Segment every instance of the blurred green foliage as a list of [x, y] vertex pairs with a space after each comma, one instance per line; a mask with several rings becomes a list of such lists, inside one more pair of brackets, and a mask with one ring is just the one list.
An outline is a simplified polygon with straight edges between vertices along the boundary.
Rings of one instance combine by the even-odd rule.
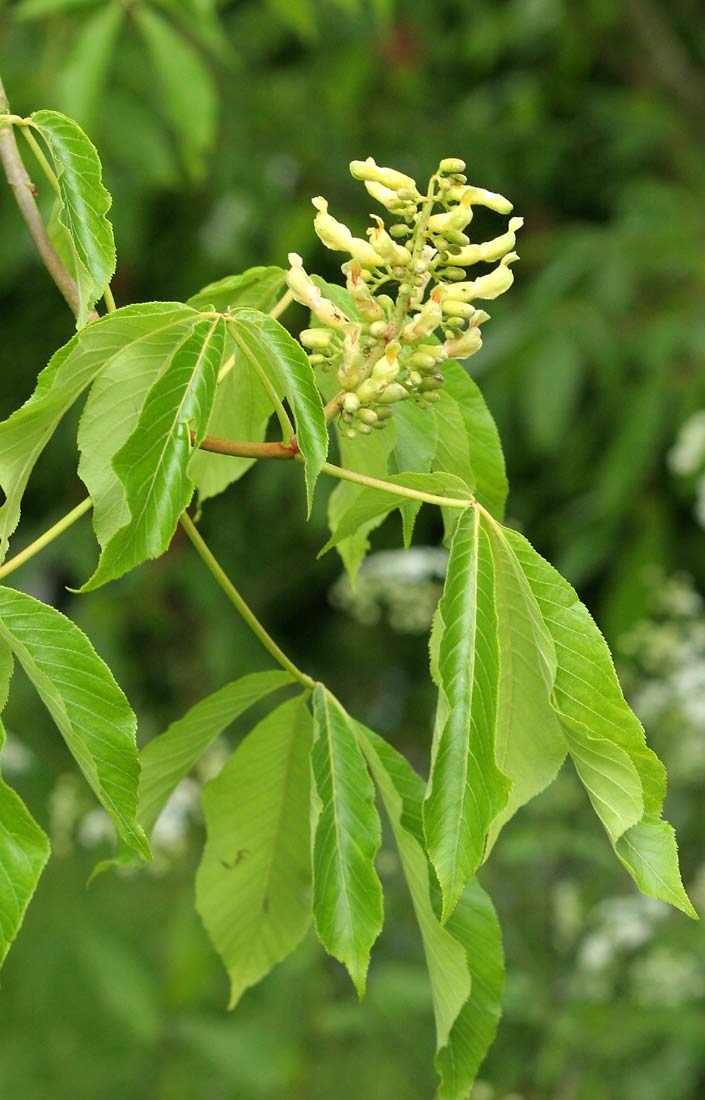
[[[705, 670], [703, 532], [692, 518], [692, 486], [667, 459], [683, 424], [705, 405], [704, 196], [705, 32], [697, 0], [597, 0], [586, 6], [551, 0], [397, 0], [80, 2], [25, 0], [0, 6], [0, 61], [12, 107], [18, 114], [48, 106], [74, 113], [99, 146], [114, 207], [119, 264], [114, 290], [119, 304], [151, 298], [183, 299], [213, 279], [301, 252], [309, 269], [335, 278], [335, 259], [312, 236], [310, 196], [323, 193], [346, 223], [361, 226], [368, 213], [346, 163], [367, 154], [423, 178], [444, 154], [466, 158], [472, 180], [510, 195], [526, 221], [515, 289], [494, 304], [484, 350], [471, 365], [499, 423], [512, 486], [509, 515], [576, 585], [597, 615], [625, 673], [625, 683], [673, 777], [667, 810], [679, 833], [685, 878], [701, 911], [705, 908], [702, 808]], [[137, 877], [105, 877], [83, 890], [93, 862], [109, 852], [99, 815], [78, 787], [58, 738], [17, 684], [7, 714], [11, 742], [3, 766], [54, 839], [55, 854], [4, 970], [0, 998], [0, 1094], [43, 1100], [95, 1096], [149, 1100], [328, 1100], [423, 1100], [433, 1092], [430, 1004], [408, 904], [391, 854], [381, 857], [389, 911], [362, 1008], [338, 969], [309, 943], [228, 1016], [226, 980], [193, 911], [193, 874], [203, 836], [195, 782], [175, 810], [156, 868]], [[617, 869], [572, 777], [568, 774], [508, 826], [483, 880], [496, 901], [506, 938], [508, 985], [504, 1021], [473, 1099], [698, 1100], [705, 1092], [705, 947], [701, 928], [636, 896]], [[205, 504], [203, 525], [211, 545], [269, 627], [303, 667], [325, 678], [358, 718], [392, 739], [423, 771], [430, 741], [431, 698], [422, 675], [424, 636], [358, 622], [326, 599], [339, 571], [333, 555], [314, 562], [325, 537], [323, 491], [307, 528], [303, 492], [292, 493], [292, 470], [276, 463], [258, 467], [221, 499]], [[143, 741], [234, 674], [265, 667], [264, 657], [178, 537], [169, 556], [86, 598], [65, 591], [88, 577], [96, 557], [85, 525], [66, 536], [18, 575], [19, 586], [70, 611], [112, 666], [139, 714]], [[3, 344], [0, 396], [4, 415], [30, 392], [37, 372], [71, 332], [71, 318], [40, 267], [7, 192], [0, 201], [0, 285]], [[62, 476], [71, 434], [54, 439], [29, 488], [17, 549], [80, 499], [81, 487]], [[422, 517], [416, 541], [436, 544], [436, 520]], [[374, 537], [378, 549], [399, 544], [393, 521]]]

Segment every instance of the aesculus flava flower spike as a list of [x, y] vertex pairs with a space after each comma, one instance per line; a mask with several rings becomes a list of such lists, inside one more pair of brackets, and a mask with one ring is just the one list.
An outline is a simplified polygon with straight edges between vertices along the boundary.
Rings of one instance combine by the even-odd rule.
[[[410, 398], [423, 407], [438, 399], [437, 390], [444, 384], [443, 365], [448, 358], [466, 359], [482, 347], [480, 327], [490, 316], [473, 302], [493, 299], [508, 290], [514, 280], [511, 265], [519, 256], [513, 251], [523, 218], [511, 217], [505, 232], [485, 242], [472, 242], [468, 232], [477, 205], [507, 216], [513, 205], [502, 195], [467, 184], [465, 161], [445, 157], [422, 195], [411, 176], [368, 160], [350, 162], [351, 173], [394, 220], [389, 226], [375, 213], [365, 241], [329, 213], [326, 198], [314, 197], [314, 230], [325, 247], [349, 255], [341, 267], [355, 311], [351, 317], [324, 295], [304, 269], [302, 258], [292, 252], [287, 282], [295, 299], [310, 308], [317, 326], [306, 330], [299, 335], [313, 365], [336, 371], [341, 390], [338, 400], [340, 430], [350, 437], [384, 427], [396, 402]], [[469, 279], [465, 269], [478, 263], [496, 266]]]

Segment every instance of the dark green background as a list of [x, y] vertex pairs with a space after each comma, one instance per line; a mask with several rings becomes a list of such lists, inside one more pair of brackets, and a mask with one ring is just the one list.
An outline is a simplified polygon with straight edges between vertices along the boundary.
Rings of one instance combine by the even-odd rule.
[[[705, 626], [697, 592], [705, 588], [703, 532], [693, 517], [694, 478], [675, 477], [666, 460], [682, 424], [705, 403], [705, 151], [705, 26], [697, 0], [598, 0], [582, 5], [552, 0], [262, 2], [128, 5], [122, 34], [104, 73], [89, 78], [87, 25], [104, 1], [30, 19], [32, 4], [0, 4], [0, 69], [16, 113], [47, 107], [69, 110], [86, 126], [103, 156], [118, 245], [117, 303], [186, 297], [208, 281], [299, 251], [310, 270], [335, 278], [335, 262], [312, 235], [310, 196], [325, 194], [334, 213], [361, 234], [371, 203], [347, 172], [348, 160], [370, 156], [424, 179], [446, 154], [466, 158], [472, 182], [508, 194], [525, 220], [515, 287], [491, 306], [484, 351], [469, 363], [498, 421], [511, 477], [510, 520], [576, 584], [608, 636], [635, 704], [649, 719], [649, 738], [673, 773], [666, 814], [678, 828], [685, 879], [701, 911], [705, 905], [702, 798], [705, 769]], [[391, 850], [381, 854], [388, 916], [362, 1007], [339, 968], [311, 940], [228, 1016], [226, 980], [193, 911], [193, 877], [203, 833], [196, 804], [187, 812], [185, 830], [152, 870], [131, 877], [103, 876], [86, 892], [89, 870], [109, 849], [57, 733], [18, 674], [7, 713], [8, 730], [28, 751], [3, 765], [53, 839], [55, 853], [3, 972], [0, 996], [0, 1095], [32, 1100], [329, 1100], [427, 1100], [433, 1093], [431, 1012], [421, 950]], [[701, 927], [637, 897], [569, 773], [509, 825], [482, 877], [496, 902], [505, 933], [509, 977], [504, 1019], [473, 1100], [699, 1100], [705, 1093], [705, 952]], [[425, 679], [426, 637], [362, 625], [330, 605], [328, 591], [340, 573], [335, 556], [314, 560], [325, 538], [324, 490], [307, 527], [299, 471], [275, 464], [259, 467], [203, 513], [203, 530], [221, 560], [272, 632], [302, 667], [329, 683], [355, 715], [395, 742], [424, 770], [430, 736], [432, 697]], [[207, 692], [267, 662], [180, 537], [165, 558], [90, 596], [75, 598], [65, 590], [88, 576], [96, 554], [86, 520], [16, 576], [17, 584], [75, 616], [112, 667], [136, 708], [144, 741]], [[25, 398], [50, 354], [72, 334], [71, 318], [33, 254], [8, 190], [0, 193], [1, 403], [7, 413]], [[82, 498], [74, 461], [75, 417], [56, 438], [32, 478], [15, 550]], [[197, 51], [190, 118], [178, 117], [129, 12], [143, 5], [161, 11]], [[418, 543], [437, 543], [439, 532], [431, 511], [418, 528]], [[399, 545], [392, 520], [374, 537], [377, 548]], [[208, 101], [213, 90], [218, 111], [209, 132]], [[208, 148], [193, 154], [193, 128]]]

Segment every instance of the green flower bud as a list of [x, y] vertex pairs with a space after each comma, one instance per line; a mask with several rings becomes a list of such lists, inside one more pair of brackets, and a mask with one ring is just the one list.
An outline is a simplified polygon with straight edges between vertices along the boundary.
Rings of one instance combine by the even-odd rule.
[[417, 351], [406, 359], [407, 366], [412, 370], [426, 371], [435, 369], [436, 361], [434, 356]]
[[385, 187], [397, 193], [401, 188], [413, 194], [416, 200], [420, 197], [414, 179], [394, 169], [377, 166], [373, 158], [369, 157], [364, 161], [353, 160], [350, 164], [350, 171], [353, 178], [360, 180], [380, 183]]
[[386, 320], [372, 322], [369, 327], [369, 334], [376, 339], [384, 338], [387, 333], [387, 326], [388, 324]]
[[462, 159], [456, 158], [445, 158], [440, 161], [438, 172], [441, 174], [455, 174], [465, 172], [466, 164]]
[[447, 263], [464, 267], [480, 262], [490, 262], [498, 259], [515, 247], [516, 239], [516, 233], [524, 224], [523, 217], [510, 218], [508, 231], [500, 236], [484, 243], [469, 245], [461, 249], [456, 253], [449, 255]]
[[299, 341], [306, 347], [314, 349], [327, 349], [331, 346], [333, 338], [333, 334], [330, 330], [322, 328], [306, 329], [299, 334]]
[[464, 273], [460, 268], [436, 268], [435, 275], [438, 280], [448, 281], [452, 282], [464, 280]]
[[351, 392], [346, 394], [344, 398], [343, 397], [342, 407], [345, 413], [354, 414], [360, 409], [360, 397], [356, 394]]
[[312, 366], [322, 365], [328, 362], [327, 358], [323, 355], [319, 353], [315, 353], [308, 356], [309, 361]]
[[367, 425], [375, 425], [379, 418], [378, 412], [370, 408], [360, 408], [357, 416], [358, 420]]
[[379, 402], [386, 405], [393, 404], [399, 401], [406, 399], [410, 396], [409, 393], [403, 385], [397, 382], [391, 382], [378, 397]]
[[423, 379], [419, 387], [422, 392], [427, 393], [442, 388], [445, 384], [445, 379], [443, 375], [438, 373]]
[[403, 224], [395, 224], [390, 227], [389, 232], [392, 237], [399, 238], [404, 238], [412, 235], [413, 231], [411, 227]]
[[371, 404], [379, 399], [379, 391], [377, 383], [370, 378], [367, 378], [358, 385], [355, 392], [363, 405]]

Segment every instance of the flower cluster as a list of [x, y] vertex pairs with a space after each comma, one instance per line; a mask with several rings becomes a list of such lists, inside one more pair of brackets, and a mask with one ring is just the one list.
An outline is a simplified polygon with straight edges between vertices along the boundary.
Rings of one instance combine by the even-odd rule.
[[[303, 268], [302, 258], [292, 252], [287, 280], [294, 299], [309, 307], [318, 325], [299, 334], [313, 365], [336, 370], [341, 391], [337, 398], [341, 428], [350, 437], [384, 426], [396, 402], [411, 398], [424, 407], [438, 398], [438, 389], [444, 385], [443, 364], [447, 359], [464, 359], [478, 351], [482, 343], [480, 326], [490, 316], [472, 303], [495, 298], [512, 286], [515, 236], [524, 219], [513, 217], [505, 233], [485, 243], [472, 243], [467, 233], [476, 206], [485, 206], [505, 216], [513, 207], [504, 196], [467, 184], [464, 161], [454, 158], [443, 159], [423, 195], [411, 177], [369, 159], [350, 163], [351, 173], [394, 219], [388, 230], [380, 217], [372, 215], [373, 224], [367, 231], [367, 240], [356, 236], [329, 213], [325, 198], [314, 198], [314, 229], [325, 247], [350, 255], [342, 267], [352, 306], [347, 313], [324, 294]], [[468, 280], [465, 269], [475, 264], [499, 261], [491, 271]]]

